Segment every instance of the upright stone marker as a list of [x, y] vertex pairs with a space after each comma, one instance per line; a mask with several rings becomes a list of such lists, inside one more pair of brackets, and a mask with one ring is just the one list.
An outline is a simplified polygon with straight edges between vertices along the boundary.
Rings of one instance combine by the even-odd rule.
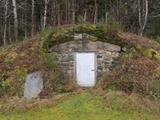
[[25, 81], [25, 84], [24, 97], [27, 99], [37, 98], [41, 91], [42, 91], [43, 87], [43, 80], [41, 72], [37, 72], [29, 74], [28, 74]]

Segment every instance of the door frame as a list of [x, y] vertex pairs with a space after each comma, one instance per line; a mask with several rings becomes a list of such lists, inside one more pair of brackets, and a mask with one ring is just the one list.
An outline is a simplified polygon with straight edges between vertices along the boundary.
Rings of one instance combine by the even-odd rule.
[[95, 81], [95, 85], [96, 85], [97, 79], [97, 53], [95, 52], [91, 52], [93, 51], [89, 52], [83, 51], [85, 52], [81, 51], [83, 52], [74, 52], [74, 78], [76, 81], [77, 84], [77, 63], [76, 56], [77, 54], [88, 53], [93, 53], [94, 55], [94, 61], [95, 67], [94, 65], [95, 69], [94, 67], [95, 71], [94, 74], [95, 72], [95, 79], [94, 77]]

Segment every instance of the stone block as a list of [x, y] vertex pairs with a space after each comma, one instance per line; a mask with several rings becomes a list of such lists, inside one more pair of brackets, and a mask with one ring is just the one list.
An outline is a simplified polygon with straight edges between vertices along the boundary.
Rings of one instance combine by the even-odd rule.
[[43, 81], [41, 72], [37, 72], [29, 74], [26, 76], [25, 84], [24, 97], [24, 98], [28, 99], [37, 98], [41, 91], [42, 91], [43, 87]]

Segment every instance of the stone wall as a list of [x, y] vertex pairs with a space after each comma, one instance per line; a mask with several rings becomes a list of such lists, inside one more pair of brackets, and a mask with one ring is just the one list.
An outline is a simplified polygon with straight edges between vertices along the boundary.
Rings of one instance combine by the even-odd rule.
[[75, 53], [78, 52], [95, 52], [97, 57], [97, 75], [98, 79], [104, 72], [109, 71], [116, 65], [116, 63], [118, 60], [121, 48], [120, 46], [115, 45], [103, 42], [97, 41], [96, 42], [79, 40], [74, 40], [76, 41], [72, 41], [64, 43], [58, 44], [60, 45], [54, 46], [51, 50], [52, 52], [56, 52], [58, 56], [59, 60], [60, 63], [62, 67], [65, 72], [71, 74], [69, 75], [74, 75], [75, 65], [74, 66], [75, 60], [74, 62], [75, 57]]

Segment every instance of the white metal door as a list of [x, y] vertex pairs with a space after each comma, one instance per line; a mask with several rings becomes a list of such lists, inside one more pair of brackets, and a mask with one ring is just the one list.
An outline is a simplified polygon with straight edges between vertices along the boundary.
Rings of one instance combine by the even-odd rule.
[[91, 87], [95, 86], [96, 80], [96, 68], [95, 53], [76, 53], [76, 77], [78, 85], [79, 85], [83, 87]]

